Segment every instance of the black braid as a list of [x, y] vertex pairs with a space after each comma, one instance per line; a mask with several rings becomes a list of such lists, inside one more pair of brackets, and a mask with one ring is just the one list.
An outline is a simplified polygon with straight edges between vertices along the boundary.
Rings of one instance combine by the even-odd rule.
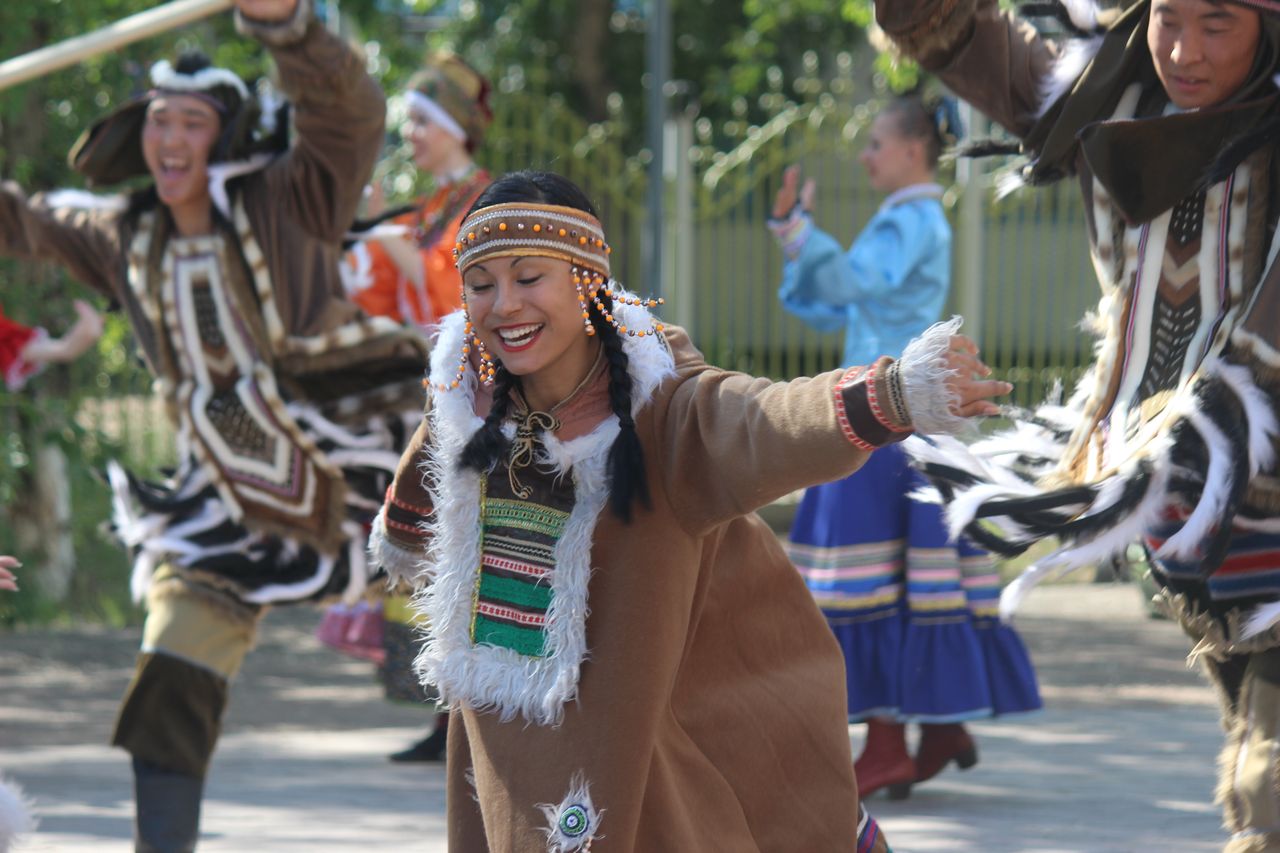
[[459, 462], [460, 468], [474, 470], [482, 474], [486, 472], [509, 451], [510, 442], [502, 430], [502, 424], [511, 408], [511, 392], [517, 385], [517, 379], [500, 364], [495, 374], [492, 406], [481, 428], [472, 435], [461, 454]]
[[[620, 424], [620, 431], [609, 452], [608, 463], [611, 483], [610, 502], [614, 514], [624, 522], [630, 522], [635, 501], [648, 508], [651, 504], [644, 464], [644, 454], [632, 414], [632, 380], [629, 370], [629, 359], [624, 350], [621, 336], [593, 304], [590, 318], [603, 347], [609, 368], [609, 395], [611, 407]], [[606, 296], [601, 299], [607, 311], [612, 311], [612, 300]]]

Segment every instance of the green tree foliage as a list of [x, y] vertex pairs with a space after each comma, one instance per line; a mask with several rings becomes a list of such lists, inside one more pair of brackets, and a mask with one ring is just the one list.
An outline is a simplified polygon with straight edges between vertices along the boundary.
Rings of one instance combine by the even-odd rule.
[[[536, 0], [427, 0], [418, 4], [420, 12], [454, 12], [427, 42], [456, 50], [498, 82], [500, 91], [515, 92], [531, 82], [538, 88], [564, 95], [572, 108], [592, 121], [620, 120], [633, 130], [634, 145], [641, 146], [646, 87], [645, 46], [649, 4], [643, 0], [564, 0], [552, 4]], [[826, 80], [835, 77], [839, 56], [852, 54], [878, 88], [905, 88], [915, 82], [910, 70], [886, 61], [872, 68], [875, 54], [867, 45], [865, 31], [872, 18], [870, 0], [744, 0], [740, 4], [715, 0], [672, 0], [673, 37], [672, 56], [676, 93], [716, 127], [733, 120], [758, 125], [774, 113], [776, 106], [760, 97], [776, 90], [769, 77], [790, 81], [813, 76], [813, 65]]]

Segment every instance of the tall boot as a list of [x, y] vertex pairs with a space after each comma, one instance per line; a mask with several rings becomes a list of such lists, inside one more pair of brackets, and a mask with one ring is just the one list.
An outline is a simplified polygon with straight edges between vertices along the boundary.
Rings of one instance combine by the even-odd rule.
[[916, 769], [913, 761], [907, 751], [905, 736], [905, 725], [873, 718], [867, 721], [867, 737], [862, 753], [854, 764], [859, 793], [864, 798], [883, 788], [887, 788], [890, 800], [906, 799], [910, 792], [910, 787], [916, 777]]
[[449, 717], [448, 713], [436, 714], [435, 726], [431, 734], [427, 737], [415, 743], [406, 749], [388, 756], [389, 760], [399, 763], [410, 762], [436, 762], [444, 760], [446, 754]]
[[916, 783], [923, 782], [935, 776], [953, 760], [961, 770], [974, 766], [978, 759], [976, 744], [961, 723], [946, 724], [923, 724], [919, 748], [915, 759], [916, 767]]
[[133, 758], [135, 788], [136, 832], [136, 853], [191, 853], [195, 848], [198, 835], [203, 786], [203, 779], [169, 770], [141, 759]]

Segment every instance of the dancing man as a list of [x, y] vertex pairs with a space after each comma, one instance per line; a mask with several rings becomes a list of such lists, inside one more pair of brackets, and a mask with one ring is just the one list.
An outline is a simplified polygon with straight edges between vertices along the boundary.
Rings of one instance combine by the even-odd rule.
[[68, 207], [6, 183], [0, 191], [0, 249], [10, 255], [62, 263], [78, 278], [123, 307], [177, 431], [178, 470], [166, 483], [148, 483], [113, 468], [117, 532], [135, 552], [133, 590], [148, 606], [141, 652], [112, 739], [134, 757], [138, 850], [179, 851], [195, 847], [203, 785], [232, 678], [253, 641], [257, 622], [268, 605], [361, 593], [366, 581], [366, 529], [393, 472], [408, 415], [420, 411], [418, 380], [426, 349], [417, 334], [383, 318], [368, 318], [344, 298], [338, 270], [340, 246], [382, 143], [385, 102], [359, 56], [312, 18], [309, 0], [235, 0], [237, 29], [267, 45], [278, 67], [280, 85], [292, 101], [297, 141], [285, 148], [282, 132], [258, 133], [259, 107], [241, 78], [195, 55], [154, 66], [151, 88], [90, 128], [72, 151], [72, 165], [96, 186], [150, 174], [151, 184], [115, 204]]
[[1003, 553], [1017, 553], [1048, 534], [1063, 537], [1067, 544], [1012, 590], [1021, 593], [1037, 577], [1097, 561], [1141, 538], [1150, 546], [1163, 603], [1193, 638], [1197, 657], [1219, 690], [1227, 736], [1219, 794], [1234, 851], [1280, 850], [1280, 626], [1276, 622], [1280, 557], [1280, 480], [1276, 476], [1276, 401], [1280, 393], [1280, 280], [1272, 266], [1279, 197], [1276, 185], [1280, 96], [1272, 80], [1280, 54], [1280, 6], [1268, 0], [1142, 0], [1117, 13], [1074, 2], [1057, 17], [1083, 38], [1066, 44], [1052, 42], [992, 0], [877, 0], [877, 19], [902, 49], [1021, 139], [1028, 161], [1020, 174], [1031, 185], [1077, 176], [1085, 199], [1093, 258], [1104, 294], [1093, 323], [1100, 337], [1096, 361], [1067, 406], [1044, 406], [1016, 429], [973, 452], [944, 441], [915, 450], [945, 498], [953, 498], [952, 527]]

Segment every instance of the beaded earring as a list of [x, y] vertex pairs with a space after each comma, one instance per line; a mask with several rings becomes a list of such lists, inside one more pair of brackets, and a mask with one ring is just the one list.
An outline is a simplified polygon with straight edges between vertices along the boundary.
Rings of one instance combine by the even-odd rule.
[[654, 322], [648, 330], [629, 329], [613, 316], [611, 311], [605, 306], [601, 297], [602, 293], [616, 303], [651, 308], [665, 304], [665, 300], [660, 297], [656, 299], [645, 299], [623, 295], [609, 287], [612, 282], [599, 273], [575, 264], [571, 268], [571, 274], [582, 310], [582, 317], [586, 334], [593, 337], [596, 332], [590, 318], [590, 309], [593, 305], [598, 313], [622, 335], [641, 338], [662, 332], [665, 327], [660, 323]]
[[435, 387], [442, 392], [458, 388], [469, 365], [473, 345], [481, 362], [478, 371], [481, 382], [487, 386], [492, 386], [495, 380], [496, 366], [484, 343], [474, 331], [467, 306], [464, 291], [463, 300], [463, 310], [466, 318], [459, 361], [454, 378], [449, 382], [436, 383]]

